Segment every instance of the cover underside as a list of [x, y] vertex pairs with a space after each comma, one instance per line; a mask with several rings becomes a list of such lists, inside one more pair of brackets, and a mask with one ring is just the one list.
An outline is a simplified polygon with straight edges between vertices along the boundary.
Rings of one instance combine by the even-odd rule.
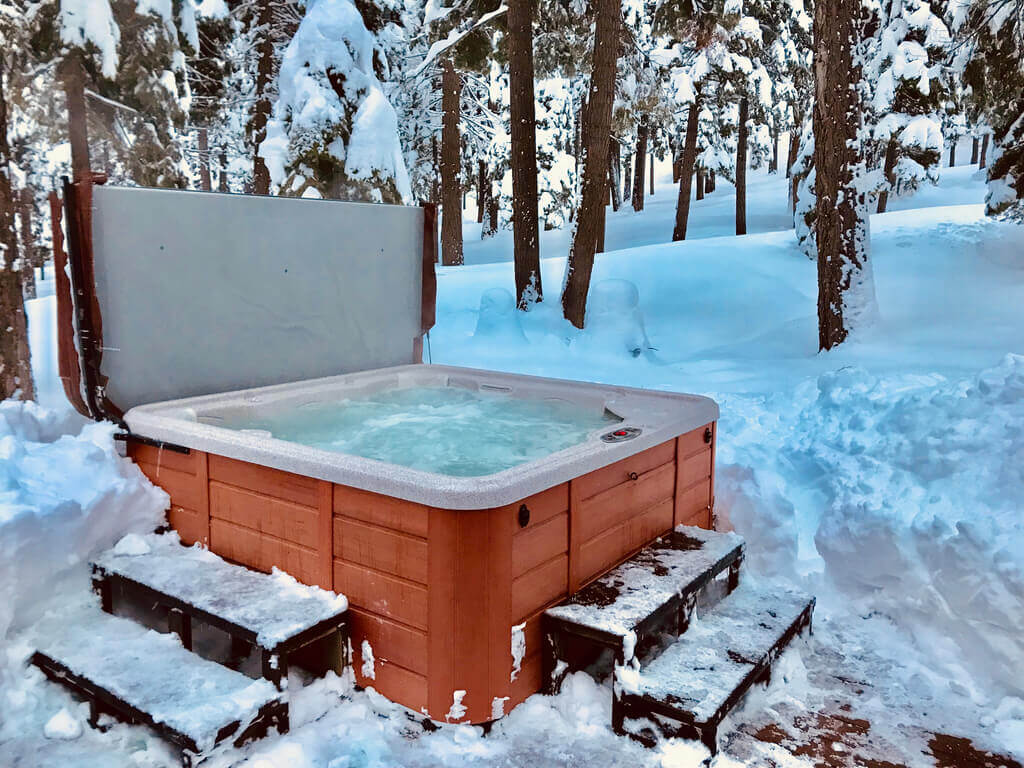
[[97, 186], [93, 192], [93, 251], [96, 293], [102, 317], [103, 348], [101, 370], [107, 378], [107, 398], [122, 410], [146, 403], [419, 362], [413, 347], [420, 334], [424, 211], [415, 207], [136, 188]]

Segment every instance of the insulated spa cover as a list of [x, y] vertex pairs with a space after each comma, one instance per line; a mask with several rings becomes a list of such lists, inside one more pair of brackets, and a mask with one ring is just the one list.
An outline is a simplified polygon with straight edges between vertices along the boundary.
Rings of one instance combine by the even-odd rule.
[[[434, 323], [434, 208], [95, 185], [80, 181], [64, 187], [70, 285], [58, 286], [62, 374], [70, 399], [90, 416], [114, 418], [138, 404], [421, 362], [422, 335]], [[58, 241], [58, 268], [64, 262]]]

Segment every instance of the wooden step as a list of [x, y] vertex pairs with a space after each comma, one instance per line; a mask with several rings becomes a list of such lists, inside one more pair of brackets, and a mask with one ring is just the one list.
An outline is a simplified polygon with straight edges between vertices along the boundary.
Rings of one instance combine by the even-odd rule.
[[119, 591], [134, 597], [141, 604], [167, 609], [170, 629], [178, 634], [185, 648], [191, 649], [191, 623], [193, 619], [222, 630], [235, 640], [258, 648], [262, 656], [263, 676], [279, 685], [286, 676], [289, 655], [313, 642], [335, 634], [343, 649], [347, 644], [347, 601], [345, 597], [319, 588], [303, 585], [283, 573], [265, 574], [227, 562], [205, 549], [181, 546], [176, 533], [134, 537], [129, 546], [120, 545], [95, 559], [92, 564], [94, 589], [99, 593], [104, 610], [113, 611], [113, 595]]
[[662, 633], [682, 634], [700, 592], [728, 569], [728, 590], [736, 588], [744, 549], [743, 539], [736, 534], [711, 531], [696, 527], [680, 526], [574, 594], [566, 603], [547, 609], [543, 619], [548, 645], [548, 669], [551, 689], [557, 689], [563, 672], [586, 667], [602, 649], [614, 652], [618, 664], [622, 664]]
[[30, 659], [51, 679], [64, 685], [90, 702], [91, 722], [95, 727], [100, 714], [109, 714], [129, 722], [148, 725], [183, 750], [183, 760], [187, 766], [219, 744], [230, 739], [236, 746], [265, 734], [271, 726], [283, 733], [288, 730], [288, 709], [282, 695], [269, 681], [248, 677], [188, 652], [174, 635], [155, 632], [126, 619], [109, 615], [90, 605], [64, 617]]
[[614, 685], [613, 724], [618, 733], [626, 733], [651, 746], [659, 735], [701, 740], [713, 754], [717, 751], [717, 734], [720, 723], [755, 683], [768, 680], [772, 663], [785, 647], [802, 631], [810, 628], [815, 599], [798, 591], [782, 589], [759, 589], [743, 586], [724, 598], [707, 613], [694, 620], [685, 634], [641, 669], [633, 663], [616, 669]]

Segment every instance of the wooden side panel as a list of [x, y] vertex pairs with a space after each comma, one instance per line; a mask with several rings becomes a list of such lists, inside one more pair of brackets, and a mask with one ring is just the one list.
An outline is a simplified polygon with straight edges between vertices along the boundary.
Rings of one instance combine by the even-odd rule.
[[676, 459], [677, 443], [672, 440], [570, 482], [570, 503], [569, 592], [574, 592], [673, 526], [673, 501], [677, 479]]
[[[676, 489], [675, 496], [674, 525], [695, 525], [707, 528], [712, 527], [711, 512], [713, 501], [712, 488], [715, 423], [710, 423], [679, 437], [676, 442]], [[710, 429], [712, 441], [707, 442], [706, 433]]]
[[211, 549], [226, 559], [243, 564], [257, 570], [268, 572], [275, 566], [287, 572], [303, 583], [316, 584], [319, 580], [320, 574], [318, 553], [314, 550], [260, 533], [255, 530], [216, 518], [211, 518]]
[[210, 484], [210, 494], [212, 514], [216, 518], [252, 529], [258, 532], [298, 544], [311, 549], [317, 549], [320, 538], [318, 509], [305, 506], [251, 491], [224, 484], [213, 480]]
[[338, 546], [337, 558], [351, 564], [356, 564], [425, 585], [427, 581], [427, 545], [425, 540], [387, 529], [343, 518], [338, 516], [334, 522], [334, 536]]
[[427, 629], [427, 589], [421, 585], [398, 577], [341, 560], [334, 559], [334, 583], [337, 590], [348, 597], [352, 605], [422, 630]]
[[334, 485], [334, 495], [333, 502], [335, 514], [426, 539], [428, 531], [428, 508], [422, 505], [341, 485]]
[[127, 443], [127, 452], [151, 482], [165, 490], [171, 498], [167, 516], [171, 527], [176, 530], [184, 543], [188, 545], [199, 543], [203, 546], [209, 546], [210, 535], [209, 522], [209, 503], [207, 479], [208, 457], [205, 452], [193, 451], [187, 453], [145, 444], [129, 439]]
[[236, 460], [212, 454], [209, 460], [209, 478], [225, 484], [261, 493], [265, 495], [315, 509], [319, 504], [319, 481], [314, 478], [294, 474], [251, 463]]

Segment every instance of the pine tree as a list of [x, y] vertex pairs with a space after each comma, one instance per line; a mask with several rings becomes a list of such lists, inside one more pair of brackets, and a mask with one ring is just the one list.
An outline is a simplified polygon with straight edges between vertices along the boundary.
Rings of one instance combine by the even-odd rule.
[[862, 80], [865, 55], [864, 30], [869, 14], [862, 0], [818, 0], [815, 12], [816, 99], [814, 109], [816, 212], [816, 232], [818, 259], [818, 288], [819, 349], [828, 350], [843, 342], [852, 330], [869, 320], [874, 311], [874, 291], [869, 254], [869, 230], [863, 189], [865, 166], [862, 128], [864, 89]]

